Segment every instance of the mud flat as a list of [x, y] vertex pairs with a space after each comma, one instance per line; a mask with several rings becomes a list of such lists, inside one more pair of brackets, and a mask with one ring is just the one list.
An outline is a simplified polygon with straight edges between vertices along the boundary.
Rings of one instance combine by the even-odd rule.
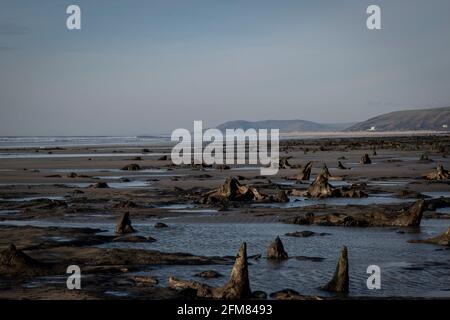
[[[124, 145], [11, 148], [0, 150], [0, 251], [5, 252], [0, 275], [0, 298], [57, 299], [172, 299], [192, 297], [191, 293], [170, 288], [169, 277], [194, 282], [199, 280], [195, 275], [208, 270], [227, 276], [205, 279], [205, 284], [216, 289], [225, 285], [241, 243], [247, 243], [249, 281], [252, 291], [264, 291], [267, 297], [286, 298], [286, 294], [270, 294], [288, 289], [295, 290], [302, 297], [333, 298], [333, 294], [319, 289], [332, 278], [340, 250], [345, 245], [348, 249], [350, 280], [348, 297], [419, 297], [424, 298], [450, 297], [450, 251], [447, 246], [425, 241], [443, 234], [449, 227], [450, 183], [444, 172], [450, 168], [450, 136], [426, 134], [414, 136], [345, 137], [282, 140], [280, 144], [281, 155], [289, 157], [276, 176], [260, 177], [258, 168], [246, 165], [223, 168], [204, 166], [173, 166], [170, 160], [171, 145], [145, 146]], [[365, 287], [366, 269], [369, 264], [379, 264], [385, 274], [382, 290], [374, 291]], [[66, 267], [73, 264], [81, 266], [83, 290], [70, 291], [66, 287]], [[289, 258], [278, 263], [265, 258], [266, 248], [279, 235]], [[116, 224], [127, 211], [135, 233], [116, 235]], [[420, 202], [420, 218], [405, 224], [404, 213]], [[327, 168], [326, 184], [313, 186], [315, 179], [324, 172], [324, 164]], [[310, 179], [298, 179], [308, 161], [311, 165]], [[292, 237], [285, 234], [327, 234], [323, 236]], [[375, 217], [378, 223], [360, 223]], [[367, 154], [370, 164], [360, 159]], [[21, 261], [18, 266], [10, 261]]]

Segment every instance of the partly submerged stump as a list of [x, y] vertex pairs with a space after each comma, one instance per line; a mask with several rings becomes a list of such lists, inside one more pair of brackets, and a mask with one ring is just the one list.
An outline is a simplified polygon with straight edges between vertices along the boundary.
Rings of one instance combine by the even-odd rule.
[[117, 224], [115, 232], [118, 234], [132, 233], [136, 230], [132, 227], [130, 218], [129, 217], [129, 212], [125, 212]]
[[423, 153], [423, 155], [422, 153], [419, 159], [420, 162], [431, 162], [432, 160], [430, 159], [428, 154], [427, 153]]
[[225, 286], [220, 288], [216, 290], [215, 295], [217, 298], [224, 299], [243, 299], [251, 297], [251, 292], [249, 279], [248, 272], [248, 265], [247, 258], [246, 243], [244, 242], [240, 248], [237, 256], [228, 282]]
[[426, 243], [439, 245], [444, 246], [450, 246], [450, 226], [445, 233], [442, 234], [435, 237], [423, 240], [412, 240], [408, 242], [415, 243]]
[[450, 172], [443, 167], [442, 165], [438, 165], [435, 172], [433, 172], [427, 175], [426, 178], [429, 180], [445, 180], [450, 179]]
[[348, 251], [346, 246], [344, 246], [341, 251], [340, 257], [333, 277], [331, 281], [321, 288], [324, 290], [333, 292], [344, 293], [349, 293], [349, 274], [348, 255]]
[[132, 163], [134, 164], [129, 164], [123, 167], [121, 170], [128, 171], [139, 171], [141, 169], [139, 165]]
[[294, 176], [294, 179], [297, 180], [302, 181], [309, 180], [310, 178], [312, 167], [312, 162], [308, 162], [304, 167], [299, 175]]
[[360, 160], [360, 164], [371, 164], [372, 162], [368, 154], [364, 154], [361, 158]]
[[105, 182], [98, 182], [90, 186], [88, 187], [90, 188], [95, 188], [104, 189], [109, 188], [108, 184]]
[[409, 227], [419, 226], [422, 218], [425, 207], [425, 201], [421, 199], [417, 201], [408, 208], [400, 211], [399, 214], [391, 223], [392, 226], [396, 226]]
[[272, 260], [283, 260], [288, 259], [288, 255], [286, 251], [285, 250], [280, 238], [277, 235], [277, 238], [268, 246], [267, 251], [267, 259]]
[[338, 161], [338, 166], [337, 167], [342, 170], [347, 170], [348, 168], [344, 166], [341, 162], [342, 161]]
[[248, 274], [248, 267], [246, 247], [246, 243], [244, 241], [241, 245], [232, 270], [229, 281], [224, 286], [218, 287], [212, 287], [208, 285], [193, 281], [183, 280], [172, 277], [169, 277], [168, 287], [172, 289], [181, 290], [189, 289], [191, 290], [195, 290], [197, 297], [202, 298], [225, 299], [247, 299], [251, 297], [251, 292]]

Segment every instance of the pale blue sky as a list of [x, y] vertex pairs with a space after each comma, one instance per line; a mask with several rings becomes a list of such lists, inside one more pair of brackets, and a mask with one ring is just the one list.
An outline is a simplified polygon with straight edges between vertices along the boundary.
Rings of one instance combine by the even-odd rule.
[[[178, 127], [191, 128], [193, 120], [204, 120], [208, 127], [228, 120], [303, 119], [321, 122], [350, 122], [363, 120], [381, 113], [412, 108], [450, 106], [450, 0], [335, 1], [265, 0], [162, 0], [158, 1], [114, 0], [67, 1], [62, 0], [0, 0], [0, 135], [129, 135], [169, 132]], [[66, 7], [70, 4], [79, 4], [82, 11], [82, 31], [68, 31], [65, 26]], [[369, 4], [381, 5], [383, 31], [366, 30], [366, 9]]]

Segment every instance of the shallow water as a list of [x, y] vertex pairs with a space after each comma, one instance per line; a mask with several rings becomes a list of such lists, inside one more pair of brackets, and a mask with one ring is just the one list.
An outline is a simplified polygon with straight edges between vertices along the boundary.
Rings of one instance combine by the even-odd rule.
[[105, 291], [104, 293], [108, 295], [109, 295], [120, 298], [121, 297], [125, 297], [129, 296], [129, 293], [125, 291]]
[[66, 198], [62, 196], [34, 196], [32, 197], [14, 198], [0, 198], [0, 201], [13, 202], [25, 202], [39, 200], [43, 199], [54, 200], [63, 200]]
[[[74, 182], [72, 183], [24, 183], [4, 184], [0, 184], [0, 186], [18, 186], [22, 185], [29, 186], [61, 186], [69, 188], [87, 188], [94, 184], [94, 182]], [[115, 182], [106, 181], [109, 187], [115, 189], [140, 188], [147, 187], [151, 185], [151, 181], [139, 180], [135, 180], [131, 181]], [[29, 201], [43, 198], [50, 199], [57, 198], [54, 200], [64, 197], [33, 197], [31, 198], [17, 198], [15, 201]], [[13, 201], [8, 199], [0, 199], [6, 201]], [[25, 199], [32, 199], [30, 200], [23, 200]]]
[[42, 147], [61, 147], [84, 146], [111, 146], [129, 144], [136, 146], [156, 146], [162, 144], [170, 143], [170, 136], [162, 134], [164, 135], [142, 136], [53, 136], [43, 137], [39, 136], [17, 137], [0, 137], [0, 147], [5, 148]]
[[[264, 257], [257, 261], [250, 260], [249, 272], [252, 290], [262, 290], [268, 293], [287, 288], [291, 288], [305, 294], [328, 295], [317, 288], [327, 282], [333, 275], [341, 246], [346, 245], [349, 251], [350, 277], [351, 296], [375, 296], [450, 297], [450, 250], [443, 250], [438, 246], [426, 244], [410, 244], [407, 240], [430, 237], [442, 233], [449, 225], [443, 221], [430, 219], [422, 221], [422, 227], [415, 229], [402, 229], [405, 233], [398, 233], [396, 228], [355, 228], [312, 226], [300, 226], [277, 223], [170, 223], [168, 228], [156, 229], [153, 226], [156, 220], [133, 224], [140, 234], [156, 238], [157, 242], [147, 243], [109, 243], [100, 246], [107, 248], [131, 248], [154, 249], [166, 252], [188, 252], [193, 254], [211, 256], [235, 256], [242, 241], [247, 241], [248, 256], [261, 253]], [[156, 276], [164, 286], [169, 275], [185, 279], [192, 279], [215, 285], [223, 284], [229, 275], [232, 265], [224, 266], [170, 266], [152, 267], [146, 272], [140, 274]], [[81, 227], [96, 227], [108, 230], [109, 235], [114, 233], [114, 223], [69, 222], [29, 221], [8, 221], [0, 224]], [[286, 250], [292, 258], [282, 263], [273, 263], [264, 259], [266, 247], [279, 234]], [[373, 263], [381, 267], [381, 290], [369, 290], [366, 286], [366, 268]], [[329, 233], [330, 235], [321, 237], [299, 238], [284, 236], [286, 232], [309, 230], [320, 233]], [[221, 273], [226, 277], [208, 280], [195, 278], [194, 274], [211, 268]], [[296, 260], [294, 256], [322, 257], [326, 259], [320, 262]]]
[[0, 159], [30, 159], [53, 158], [83, 158], [106, 157], [134, 157], [138, 156], [143, 157], [153, 157], [165, 155], [164, 153], [50, 153], [52, 154], [44, 153], [0, 153]]
[[310, 198], [298, 196], [289, 196], [290, 201], [285, 203], [267, 203], [253, 204], [252, 207], [273, 208], [293, 208], [317, 205], [331, 205], [335, 206], [356, 205], [386, 204], [396, 204], [413, 202], [415, 199], [401, 199], [394, 197], [389, 194], [373, 194], [368, 197], [364, 198], [324, 198], [320, 199]]
[[436, 209], [436, 212], [439, 213], [446, 213], [450, 214], [450, 207], [442, 207], [444, 208], [440, 208]]
[[[281, 185], [292, 186], [303, 186], [308, 187], [314, 180], [315, 179], [311, 179], [308, 181], [304, 181], [301, 183], [297, 183], [299, 182], [292, 180], [288, 180], [276, 181], [274, 182]], [[348, 182], [343, 180], [329, 180], [328, 182], [331, 186], [335, 187], [339, 187], [351, 185], [352, 184]]]
[[0, 210], [0, 216], [7, 216], [16, 214], [20, 213], [20, 210]]
[[194, 204], [185, 203], [182, 203], [178, 204], [168, 204], [157, 206], [157, 208], [168, 209], [188, 209], [196, 207], [194, 205]]
[[449, 197], [450, 197], [450, 191], [446, 191], [442, 192], [422, 192], [422, 194], [428, 196], [432, 198]]
[[[108, 172], [115, 173], [122, 172], [120, 173], [130, 172], [128, 171], [119, 169], [91, 168], [78, 168], [74, 169], [63, 168], [59, 169], [36, 169], [42, 171], [40, 172], [59, 173], [72, 173], [70, 172], [78, 173], [82, 173], [103, 172]], [[143, 170], [136, 171], [134, 172], [145, 173], [163, 173], [168, 171], [165, 169], [141, 169]], [[32, 170], [37, 170], [35, 169], [29, 169]]]
[[363, 181], [367, 183], [367, 185], [384, 186], [405, 186], [407, 185], [412, 181], [408, 180], [373, 180], [369, 181]]

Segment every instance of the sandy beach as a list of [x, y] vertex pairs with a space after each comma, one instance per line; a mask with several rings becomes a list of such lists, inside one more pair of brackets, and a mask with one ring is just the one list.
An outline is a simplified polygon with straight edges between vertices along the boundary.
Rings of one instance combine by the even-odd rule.
[[[250, 284], [252, 291], [260, 292], [253, 297], [287, 298], [273, 293], [288, 288], [296, 291], [303, 298], [331, 298], [335, 294], [317, 289], [332, 278], [341, 246], [348, 246], [350, 271], [350, 290], [347, 298], [372, 297], [404, 297], [433, 298], [450, 297], [450, 252], [445, 245], [410, 243], [442, 234], [450, 225], [450, 181], [426, 179], [440, 164], [447, 170], [450, 166], [450, 135], [428, 133], [423, 135], [390, 135], [373, 137], [361, 136], [282, 140], [280, 146], [281, 156], [287, 157], [288, 164], [274, 176], [260, 176], [259, 168], [246, 165], [223, 168], [204, 166], [174, 166], [170, 160], [171, 145], [143, 146], [138, 144], [58, 147], [10, 147], [0, 150], [0, 251], [6, 251], [12, 243], [18, 251], [49, 267], [43, 268], [13, 267], [2, 264], [0, 276], [0, 299], [175, 299], [188, 297], [192, 292], [176, 290], [167, 283], [170, 276], [202, 282], [214, 287], [226, 283], [241, 242], [247, 243]], [[226, 182], [230, 176], [244, 186], [250, 186], [263, 195], [260, 199], [250, 199], [215, 202], [209, 194]], [[396, 212], [403, 212], [422, 199], [425, 203], [419, 226], [403, 226], [388, 219]], [[323, 169], [324, 163], [330, 171], [327, 182], [333, 191], [333, 196], [304, 196]], [[383, 290], [368, 290], [365, 284], [367, 278], [366, 267], [371, 264], [379, 264], [383, 271]], [[285, 261], [275, 262], [266, 259], [266, 248], [279, 235], [290, 258]], [[80, 265], [84, 290], [66, 290], [67, 265]], [[116, 234], [116, 224], [127, 211], [136, 232], [129, 235]], [[309, 161], [312, 166], [310, 177], [304, 180], [295, 179]], [[203, 277], [195, 275], [208, 270], [214, 270], [219, 275]], [[360, 164], [361, 157], [367, 153], [371, 164]], [[303, 216], [314, 213], [314, 219], [305, 225]], [[378, 215], [383, 215], [383, 225], [377, 222]]]

